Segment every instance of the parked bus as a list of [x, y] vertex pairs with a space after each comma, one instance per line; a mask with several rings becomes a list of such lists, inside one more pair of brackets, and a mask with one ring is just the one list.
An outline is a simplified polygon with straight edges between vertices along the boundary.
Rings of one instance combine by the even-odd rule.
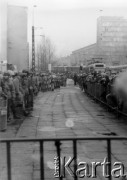
[[94, 63], [89, 65], [85, 67], [84, 68], [85, 72], [87, 73], [100, 72], [105, 72], [106, 66], [104, 63]]
[[56, 73], [61, 73], [70, 72], [79, 73], [80, 69], [80, 66], [54, 66], [52, 69], [53, 72]]
[[109, 75], [114, 74], [116, 74], [124, 71], [127, 70], [127, 65], [120, 65], [116, 66], [112, 66], [106, 67], [106, 71]]

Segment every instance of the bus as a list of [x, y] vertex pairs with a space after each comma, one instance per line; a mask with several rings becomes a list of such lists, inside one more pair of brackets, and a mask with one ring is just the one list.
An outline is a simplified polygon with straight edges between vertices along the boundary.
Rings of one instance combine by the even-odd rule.
[[120, 65], [116, 66], [110, 66], [106, 67], [106, 72], [111, 75], [112, 74], [117, 74], [126, 70], [127, 70], [127, 65]]
[[99, 72], [103, 72], [104, 73], [106, 69], [106, 65], [103, 63], [95, 63], [91, 64], [87, 65], [89, 66], [84, 67], [86, 73], [90, 73], [97, 72], [98, 73]]
[[105, 72], [106, 66], [104, 63], [98, 62], [99, 63], [95, 62], [97, 63], [90, 64], [86, 66], [82, 66], [82, 70], [81, 71], [80, 66], [54, 66], [52, 71], [55, 73], [63, 73], [67, 72], [78, 73], [86, 73], [101, 72]]
[[57, 73], [63, 73], [68, 72], [79, 73], [80, 71], [80, 66], [55, 66], [52, 68], [52, 72]]

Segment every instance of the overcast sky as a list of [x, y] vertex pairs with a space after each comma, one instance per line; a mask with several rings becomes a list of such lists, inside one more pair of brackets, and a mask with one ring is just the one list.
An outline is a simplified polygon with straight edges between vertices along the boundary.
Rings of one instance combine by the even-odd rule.
[[[43, 27], [43, 30], [37, 30], [36, 33], [39, 34], [44, 34], [49, 37], [55, 46], [56, 52], [59, 56], [63, 56], [71, 54], [72, 51], [86, 46], [92, 44], [96, 42], [97, 24], [97, 18], [100, 16], [121, 16], [127, 19], [127, 0], [8, 0], [8, 4], [27, 6], [29, 10], [28, 12], [29, 22], [29, 37], [31, 37], [31, 30], [33, 10], [33, 5], [38, 6], [34, 10], [34, 25], [37, 27]], [[37, 38], [42, 38], [41, 36]]]

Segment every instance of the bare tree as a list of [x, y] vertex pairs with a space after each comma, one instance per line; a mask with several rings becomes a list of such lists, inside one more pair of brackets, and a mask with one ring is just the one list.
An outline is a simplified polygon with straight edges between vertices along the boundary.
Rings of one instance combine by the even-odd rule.
[[46, 48], [46, 54], [48, 63], [51, 64], [55, 54], [55, 47], [49, 38], [46, 38], [45, 44]]
[[45, 35], [43, 41], [44, 42], [39, 43], [37, 47], [37, 52], [36, 52], [38, 68], [39, 71], [43, 71], [48, 70], [48, 64], [53, 64], [55, 56], [55, 47], [49, 38], [45, 38]]

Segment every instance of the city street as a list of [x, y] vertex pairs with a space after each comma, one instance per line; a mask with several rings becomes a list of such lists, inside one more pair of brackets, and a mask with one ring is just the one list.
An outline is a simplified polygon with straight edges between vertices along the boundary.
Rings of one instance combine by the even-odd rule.
[[[74, 86], [72, 80], [68, 80], [66, 87], [62, 87], [52, 92], [40, 92], [36, 98], [35, 97], [34, 109], [32, 113], [29, 117], [25, 118], [23, 122], [20, 126], [13, 125], [9, 125], [6, 132], [0, 132], [0, 136], [3, 138], [57, 138], [69, 137], [98, 136], [116, 135], [114, 136], [127, 136], [127, 126], [123, 119], [117, 119], [117, 116], [110, 113], [83, 93], [78, 86]], [[12, 145], [12, 150], [11, 148], [12, 156], [12, 180], [40, 180], [39, 153], [39, 143], [17, 143]], [[81, 141], [78, 144], [78, 156], [78, 161], [83, 161], [88, 163], [95, 162], [103, 162], [106, 155], [106, 143], [99, 141], [94, 142], [94, 141], [89, 142]], [[44, 143], [44, 147], [45, 177], [46, 180], [50, 179], [55, 179], [54, 172], [54, 158], [56, 154], [56, 148], [53, 143]], [[126, 150], [127, 146], [127, 142], [123, 141], [117, 141], [112, 143], [112, 158], [114, 162], [121, 161], [127, 169], [127, 152]], [[6, 156], [5, 145], [1, 143], [0, 148], [0, 180], [6, 180]], [[72, 142], [64, 142], [61, 146], [62, 152], [62, 156], [66, 156], [67, 160], [71, 156], [73, 156], [72, 151]], [[102, 179], [101, 169], [99, 168], [98, 176], [97, 179]], [[66, 179], [72, 179], [69, 173], [67, 173]]]
[[45, 0], [41, 1], [37, 0], [0, 0], [0, 180], [77, 180], [81, 179], [114, 180], [127, 180], [127, 1], [125, 0], [90, 0]]

